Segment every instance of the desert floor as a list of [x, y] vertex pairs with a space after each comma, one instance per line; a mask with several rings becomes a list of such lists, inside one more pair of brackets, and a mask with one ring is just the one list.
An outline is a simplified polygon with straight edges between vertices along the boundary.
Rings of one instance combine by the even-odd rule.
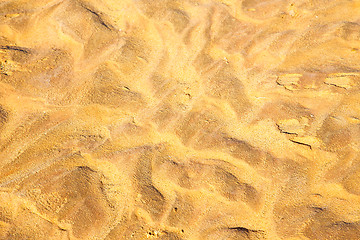
[[360, 1], [341, 0], [89, 0], [0, 0], [0, 240], [102, 240], [141, 239], [194, 240], [360, 240]]

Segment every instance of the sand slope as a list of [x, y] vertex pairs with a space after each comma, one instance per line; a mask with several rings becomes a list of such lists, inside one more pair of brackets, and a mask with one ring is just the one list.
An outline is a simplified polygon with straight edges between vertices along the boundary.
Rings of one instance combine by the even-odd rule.
[[360, 1], [302, 0], [298, 1], [264, 0], [183, 1], [169, 0], [70, 0], [58, 1], [0, 0], [0, 240], [117, 239], [182, 239], [217, 240], [221, 239], [352, 240], [360, 239], [360, 54]]

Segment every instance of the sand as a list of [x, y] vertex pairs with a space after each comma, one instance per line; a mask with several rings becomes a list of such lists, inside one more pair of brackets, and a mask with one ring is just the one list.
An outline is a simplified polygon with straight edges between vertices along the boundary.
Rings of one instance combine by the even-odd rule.
[[0, 240], [115, 240], [119, 239], [216, 240], [244, 239], [293, 240], [360, 240], [360, 1], [303, 0], [293, 1], [271, 0], [148, 0], [33, 0], [0, 0]]

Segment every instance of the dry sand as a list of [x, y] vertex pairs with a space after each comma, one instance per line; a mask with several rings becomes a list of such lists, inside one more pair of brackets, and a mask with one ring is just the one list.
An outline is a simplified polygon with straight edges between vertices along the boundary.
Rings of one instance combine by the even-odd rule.
[[0, 0], [0, 240], [60, 240], [171, 239], [228, 240], [232, 239], [307, 240], [360, 240], [360, 1], [300, 0], [295, 1], [269, 0], [147, 0]]

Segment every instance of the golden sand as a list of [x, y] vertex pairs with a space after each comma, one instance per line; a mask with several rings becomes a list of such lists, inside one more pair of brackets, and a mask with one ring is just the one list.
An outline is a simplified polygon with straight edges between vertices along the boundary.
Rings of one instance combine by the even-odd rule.
[[0, 0], [0, 240], [115, 240], [119, 239], [216, 240], [244, 239], [293, 240], [360, 240], [360, 1], [330, 0], [182, 0]]

